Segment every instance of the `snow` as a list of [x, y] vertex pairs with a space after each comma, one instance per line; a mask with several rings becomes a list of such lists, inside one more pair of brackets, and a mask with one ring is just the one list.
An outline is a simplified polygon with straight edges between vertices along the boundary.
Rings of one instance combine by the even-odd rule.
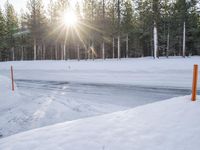
[[59, 61], [28, 61], [10, 62], [0, 63], [0, 69], [5, 70], [4, 74], [10, 67], [10, 65], [13, 65], [16, 72], [14, 77], [17, 79], [40, 80], [59, 81], [77, 82], [88, 83], [122, 84], [144, 86], [159, 86], [183, 88], [190, 88], [191, 86], [192, 69], [194, 64], [200, 64], [200, 59], [199, 55], [194, 57], [188, 58], [183, 59], [182, 57], [172, 57], [168, 59], [164, 58], [157, 59], [155, 60], [149, 57], [145, 58], [131, 59], [122, 59], [119, 61], [115, 59], [113, 60], [109, 59], [105, 60], [94, 60], [96, 61], [88, 60], [90, 61], [81, 60], [79, 63], [77, 60]]
[[[15, 86], [15, 90], [13, 93], [11, 86], [11, 80], [8, 78], [4, 76], [0, 76], [0, 112], [1, 116], [0, 117], [0, 136], [3, 136], [2, 130], [3, 130], [7, 133], [11, 131], [9, 130], [15, 130], [15, 125], [10, 119], [11, 117], [14, 121], [19, 114], [15, 114], [15, 117], [13, 116], [13, 112], [12, 110], [16, 108], [21, 102], [21, 97], [19, 93], [16, 84]], [[9, 123], [9, 127], [8, 125]]]
[[0, 149], [7, 150], [46, 150], [50, 149], [59, 150], [67, 149], [72, 150], [139, 150], [179, 150], [188, 149], [199, 150], [200, 145], [199, 141], [200, 135], [200, 117], [199, 119], [200, 111], [200, 99], [193, 103], [190, 99], [191, 96], [185, 96], [183, 97], [173, 98], [165, 101], [149, 104], [132, 109], [124, 111], [117, 112], [110, 114], [94, 117], [67, 122], [45, 127], [14, 135], [0, 140]]
[[18, 90], [16, 86], [15, 87], [15, 92], [12, 91], [11, 84], [12, 83], [10, 79], [4, 76], [0, 76], [0, 111], [4, 110], [5, 109], [9, 109], [10, 107], [14, 107], [14, 105], [15, 105], [19, 102], [20, 96], [18, 92]]
[[[4, 77], [0, 76], [0, 85], [5, 88], [11, 85], [9, 79], [3, 79], [6, 77], [10, 79], [10, 66], [13, 65], [14, 71], [14, 75], [17, 90], [13, 93], [8, 90], [1, 90], [0, 93], [0, 134], [4, 137], [24, 131], [68, 121], [116, 112], [159, 101], [179, 96], [187, 95], [191, 94], [192, 70], [194, 64], [200, 64], [200, 57], [196, 56], [191, 58], [171, 57], [169, 59], [163, 58], [157, 59], [155, 60], [151, 58], [126, 59], [116, 60], [84, 60], [78, 61], [74, 60], [66, 61], [24, 61], [2, 62], [0, 64], [1, 75], [6, 76]], [[3, 102], [5, 97], [7, 97], [7, 103]]]

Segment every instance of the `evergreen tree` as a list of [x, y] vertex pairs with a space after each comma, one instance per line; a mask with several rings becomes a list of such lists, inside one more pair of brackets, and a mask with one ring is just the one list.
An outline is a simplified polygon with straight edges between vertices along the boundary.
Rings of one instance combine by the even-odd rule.
[[109, 13], [107, 13], [108, 19], [108, 31], [111, 35], [112, 37], [111, 42], [112, 40], [111, 44], [112, 42], [112, 58], [115, 58], [115, 39], [117, 35], [118, 31], [117, 33], [117, 20], [116, 9], [115, 5], [116, 7], [116, 0], [111, 0], [113, 1], [109, 1], [108, 4], [108, 8], [107, 12]]
[[10, 57], [8, 57], [12, 60], [15, 60], [15, 55], [14, 51], [15, 43], [14, 35], [18, 30], [18, 19], [13, 6], [7, 1], [5, 5], [6, 19], [6, 36], [7, 50]]
[[130, 0], [126, 0], [124, 3], [124, 9], [121, 11], [123, 11], [122, 13], [123, 17], [122, 22], [122, 28], [124, 35], [125, 33], [126, 39], [126, 50], [125, 55], [126, 53], [126, 58], [130, 57], [129, 56], [129, 46], [128, 48], [129, 44], [128, 42], [129, 40], [129, 36], [132, 31], [133, 31], [133, 8], [132, 4]]
[[170, 31], [172, 30], [171, 27], [172, 29], [171, 23], [171, 19], [173, 15], [173, 3], [170, 2], [170, 0], [161, 0], [160, 15], [161, 16], [159, 24], [159, 28], [158, 28], [160, 35], [159, 37], [160, 55], [165, 55], [167, 58], [170, 52], [170, 39], [171, 35]]
[[41, 49], [41, 41], [43, 41], [44, 40], [45, 30], [46, 19], [44, 15], [45, 13], [41, 0], [29, 0], [27, 6], [27, 7], [29, 11], [27, 14], [27, 25], [29, 29], [31, 32], [32, 40], [33, 38], [34, 60], [38, 59], [37, 58], [37, 51], [38, 49], [38, 54]]
[[187, 55], [191, 54], [196, 55], [200, 54], [200, 37], [199, 39], [200, 31], [200, 25], [199, 27], [200, 19], [200, 14], [198, 12], [198, 5], [199, 5], [197, 0], [190, 0], [188, 4], [188, 11], [186, 23], [186, 55]]
[[138, 0], [137, 2], [137, 6], [136, 10], [138, 15], [137, 18], [137, 30], [139, 37], [138, 49], [136, 53], [136, 56], [148, 56], [152, 55], [153, 47], [152, 45], [153, 41], [152, 36], [153, 38], [153, 30], [152, 30], [154, 23], [154, 17], [152, 7], [152, 1], [150, 0], [142, 1]]
[[[83, 0], [82, 4], [76, 4], [75, 8], [70, 6], [71, 2], [68, 0], [50, 0], [47, 10], [49, 14], [46, 14], [41, 0], [28, 0], [27, 8], [27, 12], [21, 13], [21, 16], [18, 18], [12, 5], [7, 1], [4, 8], [5, 14], [0, 9], [0, 60], [47, 59], [67, 59], [96, 58], [96, 57], [105, 59], [110, 57], [119, 59], [122, 57], [160, 56], [181, 55], [200, 55], [200, 16], [198, 8], [198, 0], [178, 0], [174, 1], [168, 0], [119, 0]], [[64, 14], [71, 9], [76, 14], [79, 21], [77, 25], [73, 27], [68, 27], [64, 22]], [[28, 51], [28, 49], [33, 49], [33, 51]]]
[[5, 34], [6, 36], [6, 24], [4, 16], [2, 11], [0, 7], [0, 60], [4, 60], [5, 56], [4, 53], [4, 51], [6, 47]]

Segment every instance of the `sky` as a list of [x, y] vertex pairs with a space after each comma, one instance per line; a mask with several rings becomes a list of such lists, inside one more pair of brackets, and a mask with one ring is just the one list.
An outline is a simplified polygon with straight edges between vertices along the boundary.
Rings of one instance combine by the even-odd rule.
[[[9, 1], [14, 7], [17, 12], [20, 12], [20, 10], [25, 8], [27, 3], [27, 0], [9, 0]], [[7, 0], [0, 0], [0, 4], [2, 8], [3, 7], [6, 1]], [[43, 1], [47, 1], [49, 0], [45, 0]]]
[[[10, 3], [14, 6], [15, 10], [19, 13], [21, 9], [25, 9], [27, 4], [27, 1], [29, 0], [9, 0]], [[0, 4], [1, 8], [3, 7], [6, 1], [7, 0], [0, 0]], [[46, 8], [50, 0], [43, 0], [43, 3]], [[72, 5], [76, 3], [77, 1], [81, 2], [83, 0], [72, 0], [69, 2], [72, 2]]]

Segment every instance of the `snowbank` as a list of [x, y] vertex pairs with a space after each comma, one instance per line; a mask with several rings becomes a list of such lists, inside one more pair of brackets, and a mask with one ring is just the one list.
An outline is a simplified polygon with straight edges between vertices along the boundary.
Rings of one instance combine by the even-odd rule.
[[11, 86], [11, 80], [8, 78], [4, 76], [0, 76], [0, 111], [4, 111], [2, 110], [7, 109], [14, 105], [18, 102], [19, 98], [19, 94], [16, 86], [15, 85], [15, 90], [13, 93]]
[[65, 149], [68, 150], [181, 150], [186, 149], [199, 150], [200, 145], [199, 141], [200, 137], [200, 101], [194, 102], [190, 101], [190, 96], [183, 97], [175, 98], [169, 100], [138, 107], [134, 109], [96, 117], [73, 121], [42, 128], [33, 130], [2, 139], [0, 141], [0, 149], [7, 150], [50, 150], [48, 149], [59, 150]]
[[103, 60], [99, 59], [93, 60], [83, 60], [79, 61], [75, 60], [65, 60], [67, 61], [59, 60], [47, 60], [39, 61], [41, 60], [35, 61], [15, 61], [1, 62], [0, 64], [0, 68], [4, 70], [9, 69], [12, 64], [16, 70], [55, 70], [60, 71], [58, 70], [85, 71], [94, 71], [92, 70], [101, 71], [131, 71], [135, 72], [140, 71], [150, 72], [166, 70], [172, 70], [177, 69], [182, 71], [188, 69], [192, 65], [195, 63], [200, 63], [200, 56], [193, 56], [191, 57], [185, 57], [187, 58], [179, 57], [171, 57], [167, 58], [165, 57], [160, 57], [160, 59], [153, 59], [152, 57], [134, 58], [128, 58], [119, 60], [115, 59], [109, 59]]
[[142, 86], [160, 86], [181, 88], [185, 88], [190, 89], [191, 85], [193, 65], [196, 64], [200, 64], [200, 57], [197, 56], [189, 58], [176, 57], [164, 58], [160, 58], [159, 60], [155, 60], [149, 57], [133, 59], [133, 58], [128, 59], [114, 60], [110, 59], [104, 60], [87, 60], [89, 61], [82, 60], [78, 62], [77, 60], [63, 61], [30, 61], [8, 62], [0, 63], [0, 69], [5, 70], [4, 72], [10, 68], [10, 64], [14, 66], [15, 76], [16, 79], [37, 80], [60, 81], [77, 82], [88, 83], [121, 84], [133, 85]]
[[7, 134], [14, 130], [16, 134], [17, 131], [15, 127], [16, 125], [17, 124], [13, 122], [17, 122], [19, 121], [17, 118], [18, 115], [21, 115], [20, 111], [14, 111], [16, 112], [12, 111], [17, 108], [20, 104], [21, 99], [20, 95], [16, 86], [15, 85], [15, 89], [14, 93], [11, 89], [11, 81], [9, 78], [2, 76], [0, 76], [0, 115], [0, 137], [5, 135], [6, 134]]

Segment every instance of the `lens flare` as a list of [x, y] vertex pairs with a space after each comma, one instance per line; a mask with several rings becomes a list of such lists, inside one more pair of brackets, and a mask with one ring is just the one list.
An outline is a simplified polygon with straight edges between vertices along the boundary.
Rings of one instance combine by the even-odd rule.
[[69, 12], [65, 12], [63, 15], [63, 23], [67, 26], [71, 26], [72, 27], [76, 26], [78, 19], [77, 21], [77, 17], [76, 14], [72, 11], [67, 11]]

